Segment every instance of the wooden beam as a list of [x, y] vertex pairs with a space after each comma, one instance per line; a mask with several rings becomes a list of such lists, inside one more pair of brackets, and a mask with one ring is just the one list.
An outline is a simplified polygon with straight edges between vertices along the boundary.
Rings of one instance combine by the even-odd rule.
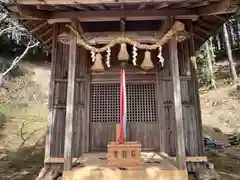
[[49, 111], [48, 116], [48, 130], [46, 135], [45, 150], [45, 159], [48, 158], [50, 158], [51, 147], [53, 139], [53, 134], [56, 117], [55, 119], [54, 114], [54, 108], [53, 110], [54, 100], [55, 84], [54, 80], [56, 75], [55, 70], [56, 72], [57, 51], [57, 39], [58, 29], [56, 24], [54, 24], [53, 27], [53, 31], [52, 38], [53, 36], [52, 50], [52, 54], [51, 59], [52, 57], [51, 66], [51, 70], [50, 83], [49, 87], [50, 87], [49, 91], [48, 108]]
[[[30, 4], [28, 5], [37, 4], [75, 4], [73, 3], [82, 4], [100, 4], [98, 3], [107, 4], [119, 4], [119, 2], [127, 4], [133, 3], [148, 2], [154, 2], [151, 0], [120, 0], [122, 1], [114, 0], [80, 0], [67, 0], [69, 1], [63, 0], [46, 0], [42, 1], [36, 0], [17, 0], [17, 3], [20, 4]], [[158, 0], [155, 2], [166, 2], [166, 1], [174, 3], [175, 2], [184, 1], [186, 0]], [[10, 3], [15, 3], [14, 0], [10, 0]]]
[[205, 15], [210, 15], [225, 14], [232, 13], [236, 12], [238, 8], [234, 5], [233, 0], [221, 0], [223, 1], [216, 2], [204, 7], [199, 7], [197, 10], [197, 14], [207, 16]]
[[181, 98], [181, 91], [179, 73], [178, 55], [177, 48], [177, 37], [173, 36], [169, 43], [170, 59], [171, 76], [172, 80], [173, 96], [173, 106], [174, 116], [176, 123], [176, 136], [177, 148], [176, 153], [177, 165], [180, 170], [185, 170], [186, 168], [186, 162], [185, 157], [186, 159], [185, 150], [184, 130], [183, 121], [182, 105]]
[[197, 2], [191, 5], [191, 8], [202, 7], [200, 6], [205, 6], [209, 5], [209, 1], [199, 1], [201, 2]]
[[[78, 20], [82, 22], [91, 22], [108, 21], [120, 21], [121, 18], [119, 17], [113, 17], [99, 18], [90, 18], [78, 17]], [[167, 16], [150, 16], [148, 17], [129, 17], [124, 19], [127, 21], [131, 21], [136, 20], [140, 21], [149, 20], [166, 20], [167, 18]], [[190, 19], [194, 21], [195, 21], [200, 17], [197, 15], [178, 15], [174, 17], [176, 18], [174, 19], [179, 20], [183, 20]], [[63, 18], [61, 19], [49, 19], [47, 20], [49, 24], [58, 23], [67, 23], [71, 22], [71, 19], [69, 18]]]
[[[60, 164], [64, 163], [64, 158], [60, 157], [53, 157], [49, 158], [46, 158], [44, 161], [45, 164]], [[207, 162], [207, 157], [205, 156], [188, 156], [190, 157], [186, 157], [186, 162]], [[72, 159], [72, 163], [81, 163], [79, 164], [86, 162], [80, 157], [81, 158], [77, 157], [73, 157]], [[176, 157], [173, 157], [169, 156], [170, 159], [176, 160]], [[118, 126], [118, 124], [115, 125]], [[115, 134], [118, 135], [118, 133]], [[84, 158], [84, 155], [83, 156]]]
[[68, 75], [67, 94], [67, 99], [66, 106], [67, 104], [66, 112], [66, 116], [65, 135], [64, 154], [64, 171], [70, 171], [72, 168], [72, 148], [73, 134], [73, 130], [74, 110], [74, 103], [75, 97], [74, 99], [75, 91], [75, 84], [76, 64], [77, 56], [76, 58], [77, 49], [77, 45], [76, 36], [71, 40], [70, 45], [69, 56], [68, 71]]
[[[93, 45], [98, 44], [108, 44], [110, 41], [122, 36], [121, 32], [87, 32], [82, 35], [87, 39], [88, 43]], [[164, 35], [163, 31], [159, 32], [153, 31], [146, 31], [128, 32], [128, 31], [124, 33], [126, 37], [139, 41], [141, 43], [154, 43], [158, 42], [160, 38]]]
[[151, 20], [151, 19], [155, 20], [166, 19], [167, 16], [188, 15], [196, 15], [196, 13], [194, 10], [182, 9], [170, 10], [172, 9], [163, 9], [161, 10], [140, 10], [134, 11], [130, 10], [114, 11], [104, 11], [80, 12], [82, 11], [76, 12], [53, 12], [51, 17], [48, 19], [69, 19], [78, 18], [81, 22], [86, 21], [113, 21], [121, 19], [119, 18], [124, 18], [127, 20]]
[[29, 17], [27, 18], [43, 19], [49, 19], [50, 17], [50, 12], [46, 11], [44, 11], [36, 9], [29, 7], [27, 7], [23, 5], [17, 5], [19, 14], [22, 16]]
[[38, 5], [40, 4], [36, 5], [36, 8], [40, 10], [52, 11], [56, 11], [57, 10], [53, 7], [55, 6], [45, 5]]
[[227, 18], [220, 15], [217, 15], [213, 16], [220, 20], [222, 21], [226, 21], [227, 19]]
[[29, 31], [32, 33], [33, 33], [44, 27], [44, 26], [48, 24], [48, 22], [46, 21], [40, 24], [34, 28]]

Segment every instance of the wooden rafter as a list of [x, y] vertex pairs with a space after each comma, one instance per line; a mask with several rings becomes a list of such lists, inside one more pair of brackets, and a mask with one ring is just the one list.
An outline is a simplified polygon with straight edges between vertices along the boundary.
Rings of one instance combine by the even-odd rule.
[[146, 3], [141, 3], [138, 7], [137, 9], [140, 10], [144, 9], [146, 7]]
[[212, 24], [206, 21], [199, 19], [198, 18], [198, 22], [199, 24], [204, 26], [210, 29], [214, 27], [214, 24]]
[[52, 37], [49, 38], [41, 43], [44, 45], [48, 44], [52, 41]]
[[209, 1], [199, 1], [201, 2], [197, 2], [193, 4], [191, 4], [191, 8], [199, 7], [204, 6], [205, 6], [209, 5]]
[[18, 11], [18, 13], [22, 16], [24, 16], [29, 18], [42, 19], [49, 19], [50, 16], [50, 12], [48, 11], [43, 11], [29, 7], [27, 7], [23, 5], [17, 5]]
[[40, 4], [36, 5], [36, 8], [40, 10], [52, 11], [56, 11], [56, 8], [54, 6], [48, 5], [38, 5]]
[[76, 9], [76, 8], [71, 6], [71, 7], [67, 5], [54, 5], [55, 8], [59, 10], [66, 11], [72, 11]]
[[234, 5], [233, 0], [224, 0], [214, 3], [211, 4], [205, 7], [200, 7], [197, 9], [197, 13], [201, 15], [213, 15], [220, 14], [233, 13], [237, 11], [237, 7]]
[[164, 8], [169, 6], [169, 3], [167, 2], [163, 2], [153, 8], [155, 9], [155, 10]]
[[103, 4], [99, 4], [98, 7], [99, 9], [104, 10], [108, 10], [108, 8]]
[[201, 32], [205, 33], [206, 35], [210, 35], [212, 33], [210, 32], [209, 31], [198, 26], [195, 26], [194, 29]]
[[33, 33], [37, 31], [47, 25], [49, 23], [46, 21], [40, 24], [34, 28], [29, 31], [32, 33]]
[[172, 5], [172, 8], [179, 8], [186, 7], [190, 6], [190, 4], [187, 0], [186, 2], [180, 2], [176, 4]]
[[51, 28], [41, 34], [39, 36], [40, 40], [41, 39], [45, 36], [51, 32], [53, 32], [53, 29]]
[[86, 11], [92, 11], [92, 8], [89, 8], [88, 6], [80, 4], [72, 4], [67, 6], [72, 7], [74, 7], [76, 9]]
[[207, 38], [203, 36], [201, 36], [198, 34], [194, 32], [192, 32], [193, 36], [199, 39], [203, 42], [207, 41]]

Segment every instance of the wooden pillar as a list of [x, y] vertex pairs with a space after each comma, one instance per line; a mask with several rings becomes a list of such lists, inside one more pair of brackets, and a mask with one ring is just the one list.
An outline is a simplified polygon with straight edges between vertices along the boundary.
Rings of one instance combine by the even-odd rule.
[[50, 79], [49, 92], [48, 109], [49, 109], [48, 116], [48, 130], [46, 135], [45, 150], [45, 160], [47, 160], [51, 155], [51, 146], [53, 138], [53, 133], [54, 123], [55, 119], [53, 113], [54, 115], [53, 103], [54, 105], [54, 101], [55, 83], [55, 78], [56, 74], [55, 72], [56, 68], [56, 64], [57, 44], [57, 39], [58, 29], [57, 24], [53, 24], [53, 37], [51, 62], [51, 72]]
[[170, 63], [171, 73], [173, 92], [173, 105], [174, 115], [176, 122], [176, 137], [177, 147], [176, 156], [178, 168], [181, 170], [185, 170], [186, 168], [186, 164], [185, 145], [184, 136], [183, 117], [182, 109], [181, 94], [180, 80], [179, 73], [178, 55], [177, 48], [177, 39], [174, 35], [170, 41], [169, 47], [170, 53]]
[[74, 110], [74, 104], [75, 84], [75, 80], [76, 72], [75, 74], [76, 68], [76, 57], [77, 45], [76, 38], [74, 35], [74, 37], [70, 42], [69, 58], [68, 73], [67, 95], [66, 112], [66, 116], [65, 135], [64, 154], [64, 171], [70, 171], [72, 168], [72, 148], [73, 130]]
[[199, 88], [197, 76], [197, 66], [195, 52], [196, 51], [195, 47], [195, 43], [194, 38], [192, 21], [188, 21], [188, 32], [190, 32], [189, 47], [190, 48], [191, 64], [190, 64], [192, 76], [192, 85], [194, 97], [193, 101], [195, 106], [195, 115], [197, 123], [197, 132], [196, 136], [198, 137], [197, 139], [199, 140], [198, 155], [202, 156], [203, 154], [204, 156], [204, 138], [202, 132], [202, 124], [201, 109], [199, 93], [198, 88]]

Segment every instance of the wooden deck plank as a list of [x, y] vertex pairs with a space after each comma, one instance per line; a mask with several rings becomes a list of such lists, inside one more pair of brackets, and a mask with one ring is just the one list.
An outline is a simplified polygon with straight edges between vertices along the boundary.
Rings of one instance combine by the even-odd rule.
[[[84, 153], [82, 156], [78, 157], [73, 157], [72, 162], [75, 163], [85, 163], [89, 165], [94, 165], [98, 164], [107, 165], [107, 153]], [[141, 153], [142, 155], [142, 161], [147, 162], [150, 164], [155, 163], [156, 164], [162, 160], [164, 160], [164, 158], [158, 154], [161, 154], [159, 153], [153, 153], [149, 152], [151, 153]], [[59, 164], [64, 163], [64, 158], [58, 157], [49, 157], [51, 158], [46, 158], [45, 161], [46, 164]], [[207, 157], [205, 156], [199, 156], [195, 157], [186, 157], [186, 162], [207, 162]], [[169, 156], [169, 159], [176, 160], [176, 157], [173, 157]]]

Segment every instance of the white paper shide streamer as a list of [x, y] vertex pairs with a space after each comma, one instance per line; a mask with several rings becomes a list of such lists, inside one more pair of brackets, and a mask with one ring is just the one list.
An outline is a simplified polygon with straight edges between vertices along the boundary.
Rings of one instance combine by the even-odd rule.
[[162, 47], [160, 45], [159, 49], [159, 53], [157, 57], [159, 58], [159, 62], [161, 65], [162, 68], [164, 65], [164, 59], [162, 55]]
[[91, 51], [91, 54], [92, 62], [95, 62], [96, 58], [96, 53], [93, 51]]
[[107, 52], [106, 60], [106, 64], [108, 68], [110, 68], [110, 64], [111, 54], [111, 48], [109, 47], [106, 52]]
[[137, 48], [135, 44], [133, 47], [133, 57], [132, 55], [133, 60], [132, 61], [134, 66], [136, 66], [137, 56]]

